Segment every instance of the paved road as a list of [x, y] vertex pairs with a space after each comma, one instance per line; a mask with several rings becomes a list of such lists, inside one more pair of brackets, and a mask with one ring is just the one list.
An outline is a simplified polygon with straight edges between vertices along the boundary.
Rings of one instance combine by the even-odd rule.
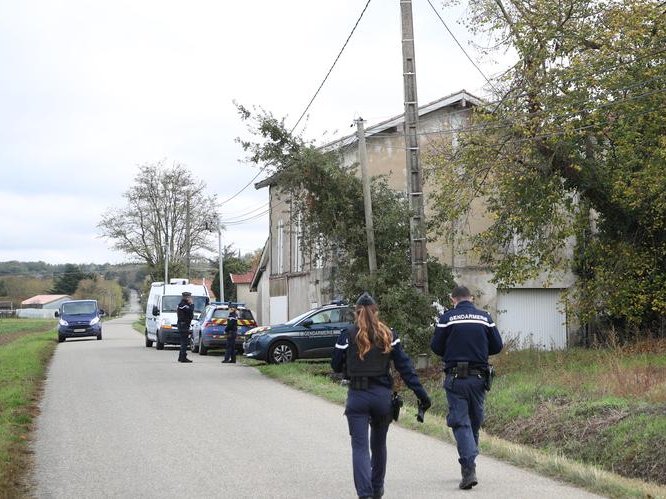
[[[240, 365], [221, 365], [219, 356], [194, 356], [195, 364], [177, 364], [177, 350], [158, 351], [143, 347], [143, 338], [130, 328], [135, 314], [104, 324], [104, 341], [70, 340], [58, 346], [46, 384], [34, 445], [36, 464], [33, 478], [36, 497], [89, 498], [107, 497], [184, 498], [214, 497], [243, 498], [354, 498], [349, 441], [341, 407], [264, 378], [254, 369]], [[389, 433], [389, 466], [385, 498], [475, 497], [512, 498], [529, 497], [574, 499], [593, 496], [579, 490], [482, 456], [477, 466], [481, 483], [472, 493], [457, 490], [458, 470], [454, 447], [437, 440], [394, 426]]]

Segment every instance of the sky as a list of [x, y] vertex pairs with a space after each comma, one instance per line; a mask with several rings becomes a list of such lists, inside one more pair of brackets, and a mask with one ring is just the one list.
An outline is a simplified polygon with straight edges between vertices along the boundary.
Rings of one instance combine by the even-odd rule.
[[[43, 261], [51, 263], [118, 263], [132, 261], [132, 257], [113, 250], [111, 242], [101, 238], [97, 224], [105, 210], [123, 206], [123, 193], [131, 187], [139, 165], [163, 160], [185, 164], [221, 202], [240, 191], [259, 171], [243, 161], [244, 153], [234, 139], [247, 134], [233, 103], [261, 106], [293, 125], [318, 87], [367, 0], [320, 1], [304, 0], [222, 2], [210, 0], [113, 0], [0, 0], [0, 260]], [[348, 134], [354, 119], [361, 115], [369, 125], [402, 112], [403, 98], [399, 0], [373, 0], [338, 64], [308, 113], [307, 123], [296, 131], [320, 142]], [[485, 82], [445, 30], [425, 0], [414, 0], [414, 15], [418, 96], [421, 104], [464, 89], [483, 97]], [[268, 216], [245, 223], [233, 223], [261, 212], [268, 199], [268, 191], [248, 188], [232, 200], [215, 208], [228, 223], [223, 242], [245, 253], [262, 247], [268, 235]], [[444, 6], [440, 1], [434, 3], [447, 23], [488, 77], [505, 69], [501, 54], [496, 61], [481, 57], [473, 39], [461, 22], [466, 8]]]

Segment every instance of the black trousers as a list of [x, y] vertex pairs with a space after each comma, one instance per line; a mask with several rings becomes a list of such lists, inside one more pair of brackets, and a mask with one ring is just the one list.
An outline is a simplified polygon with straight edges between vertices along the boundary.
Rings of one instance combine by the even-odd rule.
[[236, 362], [236, 334], [232, 333], [227, 333], [227, 336], [225, 352], [225, 361], [232, 362]]
[[180, 348], [178, 360], [185, 360], [187, 357], [187, 352], [189, 345], [189, 330], [184, 330], [186, 331], [179, 330], [180, 340]]

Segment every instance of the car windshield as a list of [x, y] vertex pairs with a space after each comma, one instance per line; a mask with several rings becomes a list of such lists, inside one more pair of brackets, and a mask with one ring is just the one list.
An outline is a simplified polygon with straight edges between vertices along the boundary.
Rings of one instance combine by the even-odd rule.
[[80, 301], [82, 302], [77, 302], [63, 303], [62, 308], [63, 314], [70, 315], [89, 315], [97, 313], [97, 304], [93, 301]]
[[[162, 312], [176, 312], [178, 305], [182, 299], [182, 296], [163, 296], [162, 301]], [[203, 311], [206, 306], [206, 297], [200, 296], [192, 296], [194, 307], [195, 312], [199, 312]]]
[[[217, 319], [224, 319], [228, 317], [229, 313], [229, 308], [219, 308], [214, 311], [212, 318]], [[250, 310], [244, 309], [238, 309], [237, 312], [238, 318], [241, 320], [254, 320], [253, 316]]]

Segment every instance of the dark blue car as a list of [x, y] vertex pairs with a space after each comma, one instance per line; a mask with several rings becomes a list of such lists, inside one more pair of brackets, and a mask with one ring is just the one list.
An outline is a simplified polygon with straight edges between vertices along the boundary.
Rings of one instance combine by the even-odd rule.
[[74, 300], [64, 302], [60, 305], [59, 310], [55, 312], [55, 317], [59, 318], [58, 327], [58, 341], [63, 343], [67, 338], [90, 337], [96, 337], [98, 341], [102, 339], [102, 327], [101, 318], [104, 314], [104, 310], [98, 308], [97, 300]]
[[[206, 355], [210, 349], [226, 349], [226, 344], [227, 338], [225, 330], [229, 313], [229, 303], [218, 303], [207, 306], [201, 314], [199, 318], [193, 325], [190, 343], [191, 350], [195, 353], [197, 352], [201, 355]], [[236, 340], [236, 351], [242, 352], [243, 344], [247, 332], [257, 326], [251, 311], [240, 304], [230, 304], [237, 308], [238, 320], [238, 332]]]
[[249, 331], [246, 336], [251, 336], [244, 344], [244, 356], [272, 363], [284, 363], [291, 362], [297, 359], [330, 358], [334, 349], [337, 338], [342, 330], [352, 325], [354, 321], [354, 311], [347, 305], [335, 305], [326, 306], [311, 310], [283, 324], [278, 325], [258, 327]]

